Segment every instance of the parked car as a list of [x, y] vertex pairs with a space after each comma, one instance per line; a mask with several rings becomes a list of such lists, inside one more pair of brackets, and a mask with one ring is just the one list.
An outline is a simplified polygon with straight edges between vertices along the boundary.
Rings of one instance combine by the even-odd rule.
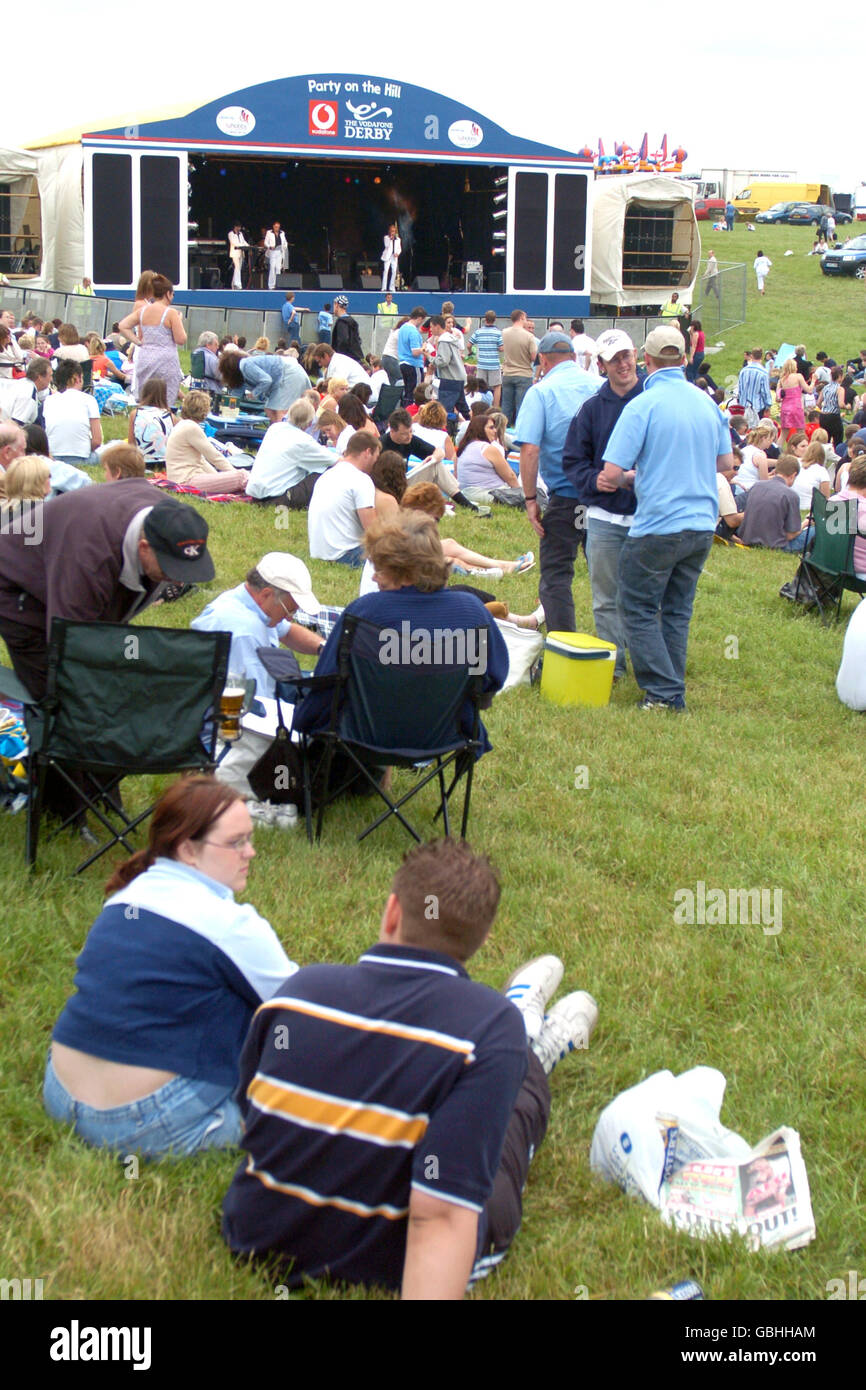
[[758, 213], [755, 218], [756, 223], [782, 223], [786, 221], [788, 212], [798, 205], [792, 202], [780, 202], [775, 204], [768, 210]]
[[797, 203], [789, 211], [786, 219], [789, 224], [798, 225], [810, 225], [820, 226], [822, 218], [832, 215], [835, 219], [837, 226], [852, 222], [851, 214], [838, 212], [827, 204], [807, 203]]
[[717, 198], [700, 198], [695, 200], [694, 205], [695, 218], [699, 221], [703, 220], [724, 221], [725, 200]]
[[827, 252], [821, 259], [821, 268], [824, 275], [852, 274], [856, 278], [862, 280], [866, 279], [866, 234], [854, 237], [845, 244]]

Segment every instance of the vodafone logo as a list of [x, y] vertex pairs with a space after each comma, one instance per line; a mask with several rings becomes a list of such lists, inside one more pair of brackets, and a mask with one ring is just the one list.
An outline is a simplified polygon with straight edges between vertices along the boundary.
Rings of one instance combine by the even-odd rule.
[[309, 131], [310, 135], [327, 136], [334, 136], [337, 132], [338, 110], [338, 103], [331, 101], [309, 100]]

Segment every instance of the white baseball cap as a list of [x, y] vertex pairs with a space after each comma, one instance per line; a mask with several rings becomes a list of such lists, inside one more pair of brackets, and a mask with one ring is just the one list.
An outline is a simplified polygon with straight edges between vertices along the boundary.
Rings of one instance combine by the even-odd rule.
[[282, 552], [268, 552], [257, 564], [256, 569], [266, 583], [284, 592], [288, 592], [302, 610], [308, 613], [317, 613], [321, 606], [312, 591], [312, 582], [308, 568], [302, 560], [288, 553]]
[[619, 351], [635, 351], [635, 345], [627, 333], [621, 330], [611, 329], [600, 334], [596, 341], [597, 354], [605, 361], [610, 361]]

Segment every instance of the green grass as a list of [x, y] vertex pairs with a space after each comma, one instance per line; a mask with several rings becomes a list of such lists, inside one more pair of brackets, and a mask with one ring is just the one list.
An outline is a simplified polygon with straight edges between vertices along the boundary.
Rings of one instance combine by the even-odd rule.
[[[817, 350], [824, 350], [842, 365], [848, 357], [855, 357], [866, 344], [864, 333], [865, 284], [849, 276], [823, 276], [819, 257], [808, 255], [814, 241], [815, 228], [768, 224], [756, 226], [755, 232], [748, 232], [744, 224], [736, 223], [732, 233], [714, 233], [707, 224], [700, 224], [704, 255], [711, 246], [720, 264], [743, 262], [746, 266], [746, 322], [718, 333], [712, 328], [716, 300], [711, 297], [705, 307], [708, 348], [723, 340], [725, 349], [710, 357], [710, 371], [720, 387], [740, 370], [744, 351], [756, 347], [777, 350], [781, 343], [805, 343], [808, 357], [814, 360]], [[766, 282], [764, 297], [759, 296], [752, 264], [760, 247], [774, 264]], [[863, 233], [863, 223], [838, 228], [840, 244], [849, 236]], [[695, 298], [700, 298], [701, 281], [696, 285]], [[795, 254], [785, 257], [788, 249]]]
[[[544, 949], [564, 958], [566, 986], [591, 990], [602, 1013], [590, 1051], [570, 1057], [553, 1075], [553, 1121], [526, 1190], [524, 1226], [508, 1261], [475, 1298], [568, 1299], [583, 1285], [592, 1299], [631, 1299], [692, 1275], [713, 1299], [824, 1299], [826, 1283], [862, 1263], [863, 1071], [866, 1062], [861, 867], [862, 719], [839, 704], [833, 688], [845, 624], [828, 629], [778, 599], [778, 588], [794, 571], [791, 556], [713, 549], [699, 586], [690, 647], [687, 718], [637, 712], [634, 681], [619, 684], [608, 709], [556, 709], [525, 687], [496, 700], [486, 719], [495, 750], [478, 767], [469, 835], [500, 867], [504, 892], [493, 935], [472, 966], [476, 977], [497, 987], [518, 963]], [[89, 1150], [46, 1118], [40, 1102], [41, 1077], [51, 1028], [71, 988], [75, 958], [100, 907], [104, 869], [70, 879], [78, 845], [62, 838], [45, 846], [32, 878], [23, 868], [23, 819], [7, 818], [0, 858], [7, 912], [0, 965], [0, 1036], [5, 1114], [0, 1143], [0, 1274], [44, 1279], [46, 1298], [269, 1299], [274, 1282], [233, 1262], [219, 1236], [219, 1203], [238, 1160], [231, 1153], [143, 1167], [130, 1179], [119, 1161]], [[719, 1067], [729, 1079], [722, 1120], [753, 1142], [783, 1122], [799, 1129], [811, 1185], [818, 1239], [797, 1254], [748, 1254], [739, 1244], [699, 1243], [665, 1229], [654, 1212], [591, 1176], [587, 1156], [596, 1118], [612, 1096], [659, 1068], [683, 1071], [699, 1063]], [[334, 807], [317, 850], [301, 836], [259, 829], [248, 897], [273, 924], [291, 957], [352, 961], [374, 937], [391, 875], [408, 842], [391, 827], [357, 846], [360, 806]], [[285, 531], [262, 509], [207, 506], [218, 580], [178, 604], [145, 615], [145, 620], [180, 627], [269, 548], [306, 553], [305, 517], [292, 515]], [[853, 348], [862, 287], [851, 281], [821, 282], [821, 291], [839, 298], [836, 321], [816, 329], [820, 306], [783, 318], [784, 273], [801, 269], [765, 236], [776, 277], [736, 344], [805, 338], [811, 352], [822, 342], [840, 360]], [[711, 886], [782, 889], [784, 926], [775, 937], [756, 926], [676, 926], [673, 894], [700, 880]], [[494, 555], [515, 556], [532, 542], [524, 519], [506, 508], [485, 522], [458, 514], [447, 532]], [[313, 561], [314, 590], [323, 601], [348, 602], [358, 576]], [[536, 601], [537, 570], [497, 586], [517, 611], [529, 611]], [[589, 585], [581, 559], [575, 589], [579, 627], [592, 631]], [[143, 802], [148, 787], [128, 782], [130, 800]], [[574, 786], [579, 767], [588, 768], [588, 787]]]

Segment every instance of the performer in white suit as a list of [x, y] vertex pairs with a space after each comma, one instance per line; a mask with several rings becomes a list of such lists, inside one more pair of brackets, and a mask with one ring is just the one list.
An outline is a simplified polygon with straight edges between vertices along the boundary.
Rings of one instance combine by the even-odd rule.
[[228, 233], [229, 253], [234, 268], [231, 286], [232, 289], [242, 289], [241, 273], [243, 264], [244, 250], [248, 248], [249, 244], [246, 240], [240, 223], [236, 221], [232, 230]]
[[285, 234], [281, 229], [281, 225], [277, 220], [266, 234], [264, 244], [268, 261], [268, 288], [273, 290], [276, 286], [276, 276], [288, 266], [288, 246]]
[[402, 247], [396, 223], [391, 223], [384, 238], [384, 248], [380, 258], [383, 264], [382, 291], [394, 291], [396, 287], [396, 278], [399, 257], [402, 251]]

